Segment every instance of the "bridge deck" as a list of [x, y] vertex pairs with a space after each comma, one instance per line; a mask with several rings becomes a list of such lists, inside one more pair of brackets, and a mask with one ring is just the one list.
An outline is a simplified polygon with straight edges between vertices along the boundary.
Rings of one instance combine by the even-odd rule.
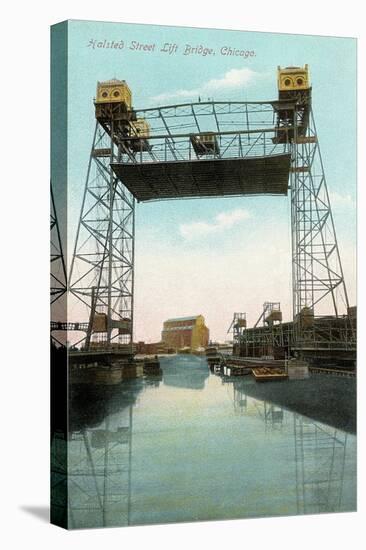
[[132, 163], [113, 163], [112, 167], [117, 176], [135, 197], [139, 201], [166, 199], [194, 198], [267, 194], [271, 195], [287, 195], [290, 164], [290, 155], [286, 153], [261, 157], [180, 161]]

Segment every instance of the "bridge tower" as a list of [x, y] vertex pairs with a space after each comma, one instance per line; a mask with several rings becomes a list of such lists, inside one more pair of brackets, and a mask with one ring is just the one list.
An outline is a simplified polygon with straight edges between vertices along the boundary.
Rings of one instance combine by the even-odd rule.
[[292, 262], [293, 314], [295, 325], [295, 340], [299, 345], [306, 340], [316, 338], [313, 331], [314, 319], [322, 315], [334, 315], [336, 319], [348, 311], [349, 305], [329, 196], [311, 102], [311, 88], [309, 78], [308, 65], [304, 68], [292, 67], [282, 69], [278, 66], [278, 79], [279, 101], [273, 106], [277, 112], [277, 130], [274, 142], [289, 141], [291, 150], [290, 188], [291, 194]]
[[83, 344], [86, 349], [94, 345], [109, 347], [113, 343], [132, 345], [133, 317], [135, 198], [114, 174], [111, 168], [111, 162], [118, 161], [125, 146], [121, 138], [126, 135], [133, 116], [131, 104], [131, 93], [125, 81], [112, 80], [106, 82], [98, 83], [95, 104], [96, 125], [89, 160], [81, 210], [69, 275], [69, 288], [71, 296], [77, 299], [76, 316], [85, 318], [85, 310], [88, 316], [89, 325], [88, 334], [78, 342]]

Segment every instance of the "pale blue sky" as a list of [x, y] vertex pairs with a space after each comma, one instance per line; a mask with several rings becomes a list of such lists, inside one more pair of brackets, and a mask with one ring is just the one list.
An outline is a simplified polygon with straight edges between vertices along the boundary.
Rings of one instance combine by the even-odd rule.
[[[333, 198], [334, 214], [341, 251], [344, 250], [346, 275], [349, 280], [351, 301], [355, 301], [355, 279], [354, 250], [356, 242], [356, 45], [355, 39], [169, 27], [115, 23], [71, 21], [69, 27], [69, 223], [73, 234], [77, 222], [95, 121], [93, 101], [97, 81], [113, 78], [126, 79], [132, 91], [134, 108], [140, 109], [158, 104], [155, 96], [172, 94], [163, 104], [184, 102], [198, 97], [172, 96], [181, 90], [201, 90], [208, 93], [207, 82], [213, 79], [222, 79], [229, 70], [247, 68], [254, 72], [248, 83], [241, 88], [226, 86], [209, 93], [211, 98], [219, 100], [269, 100], [277, 97], [276, 66], [309, 65], [313, 90], [313, 107], [329, 190]], [[187, 200], [137, 205], [136, 218], [136, 291], [144, 300], [154, 290], [143, 287], [149, 265], [142, 260], [153, 249], [163, 262], [158, 269], [165, 273], [164, 258], [175, 258], [178, 250], [182, 257], [192, 251], [205, 255], [209, 251], [223, 258], [224, 264], [220, 272], [230, 271], [225, 258], [233, 252], [243, 250], [255, 239], [273, 235], [274, 226], [283, 247], [290, 252], [289, 198], [262, 197], [252, 198], [243, 197], [234, 199]], [[208, 228], [201, 240], [187, 238], [181, 226], [204, 221]], [[217, 227], [217, 215], [239, 209], [248, 214], [231, 225]], [[93, 49], [88, 46], [90, 39], [124, 41], [124, 50]], [[193, 312], [163, 307], [161, 317], [205, 312], [208, 307], [209, 293]], [[182, 55], [185, 44], [200, 45], [215, 49], [216, 56]], [[255, 57], [247, 58], [219, 55], [221, 46], [255, 51]], [[156, 45], [154, 52], [131, 51], [128, 47], [133, 40]], [[224, 337], [223, 326], [229, 323], [229, 309], [235, 305], [230, 303], [221, 324], [211, 319], [218, 337]], [[159, 50], [165, 42], [177, 43], [180, 48], [175, 55], [162, 54]], [[258, 288], [258, 309], [265, 300], [276, 299]], [[290, 277], [290, 263], [286, 252], [283, 269], [286, 273], [286, 293]], [[138, 336], [154, 339], [160, 334], [157, 330], [143, 330]], [[245, 297], [237, 300], [236, 311], [246, 311]], [[261, 271], [261, 251], [257, 242], [258, 256], [252, 260]], [[137, 298], [137, 320], [139, 307], [143, 307]]]

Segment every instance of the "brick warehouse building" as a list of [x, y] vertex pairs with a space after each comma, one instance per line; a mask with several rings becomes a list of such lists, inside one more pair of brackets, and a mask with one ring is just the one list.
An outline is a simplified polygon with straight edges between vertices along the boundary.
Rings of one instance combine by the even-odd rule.
[[163, 323], [162, 338], [162, 342], [171, 347], [176, 349], [188, 347], [192, 350], [207, 346], [209, 339], [209, 330], [205, 325], [205, 321], [203, 315], [199, 315], [195, 316], [185, 317], [169, 319]]

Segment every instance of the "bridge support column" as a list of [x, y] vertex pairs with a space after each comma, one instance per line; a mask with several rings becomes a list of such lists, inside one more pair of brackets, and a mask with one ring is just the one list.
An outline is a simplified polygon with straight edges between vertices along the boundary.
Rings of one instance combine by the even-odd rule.
[[97, 120], [91, 151], [69, 277], [72, 307], [78, 319], [89, 318], [90, 325], [87, 336], [78, 342], [88, 348], [91, 346], [108, 347], [115, 343], [132, 346], [133, 340], [133, 311], [135, 199], [111, 169], [111, 163], [119, 160], [120, 150], [113, 138], [113, 130]]

